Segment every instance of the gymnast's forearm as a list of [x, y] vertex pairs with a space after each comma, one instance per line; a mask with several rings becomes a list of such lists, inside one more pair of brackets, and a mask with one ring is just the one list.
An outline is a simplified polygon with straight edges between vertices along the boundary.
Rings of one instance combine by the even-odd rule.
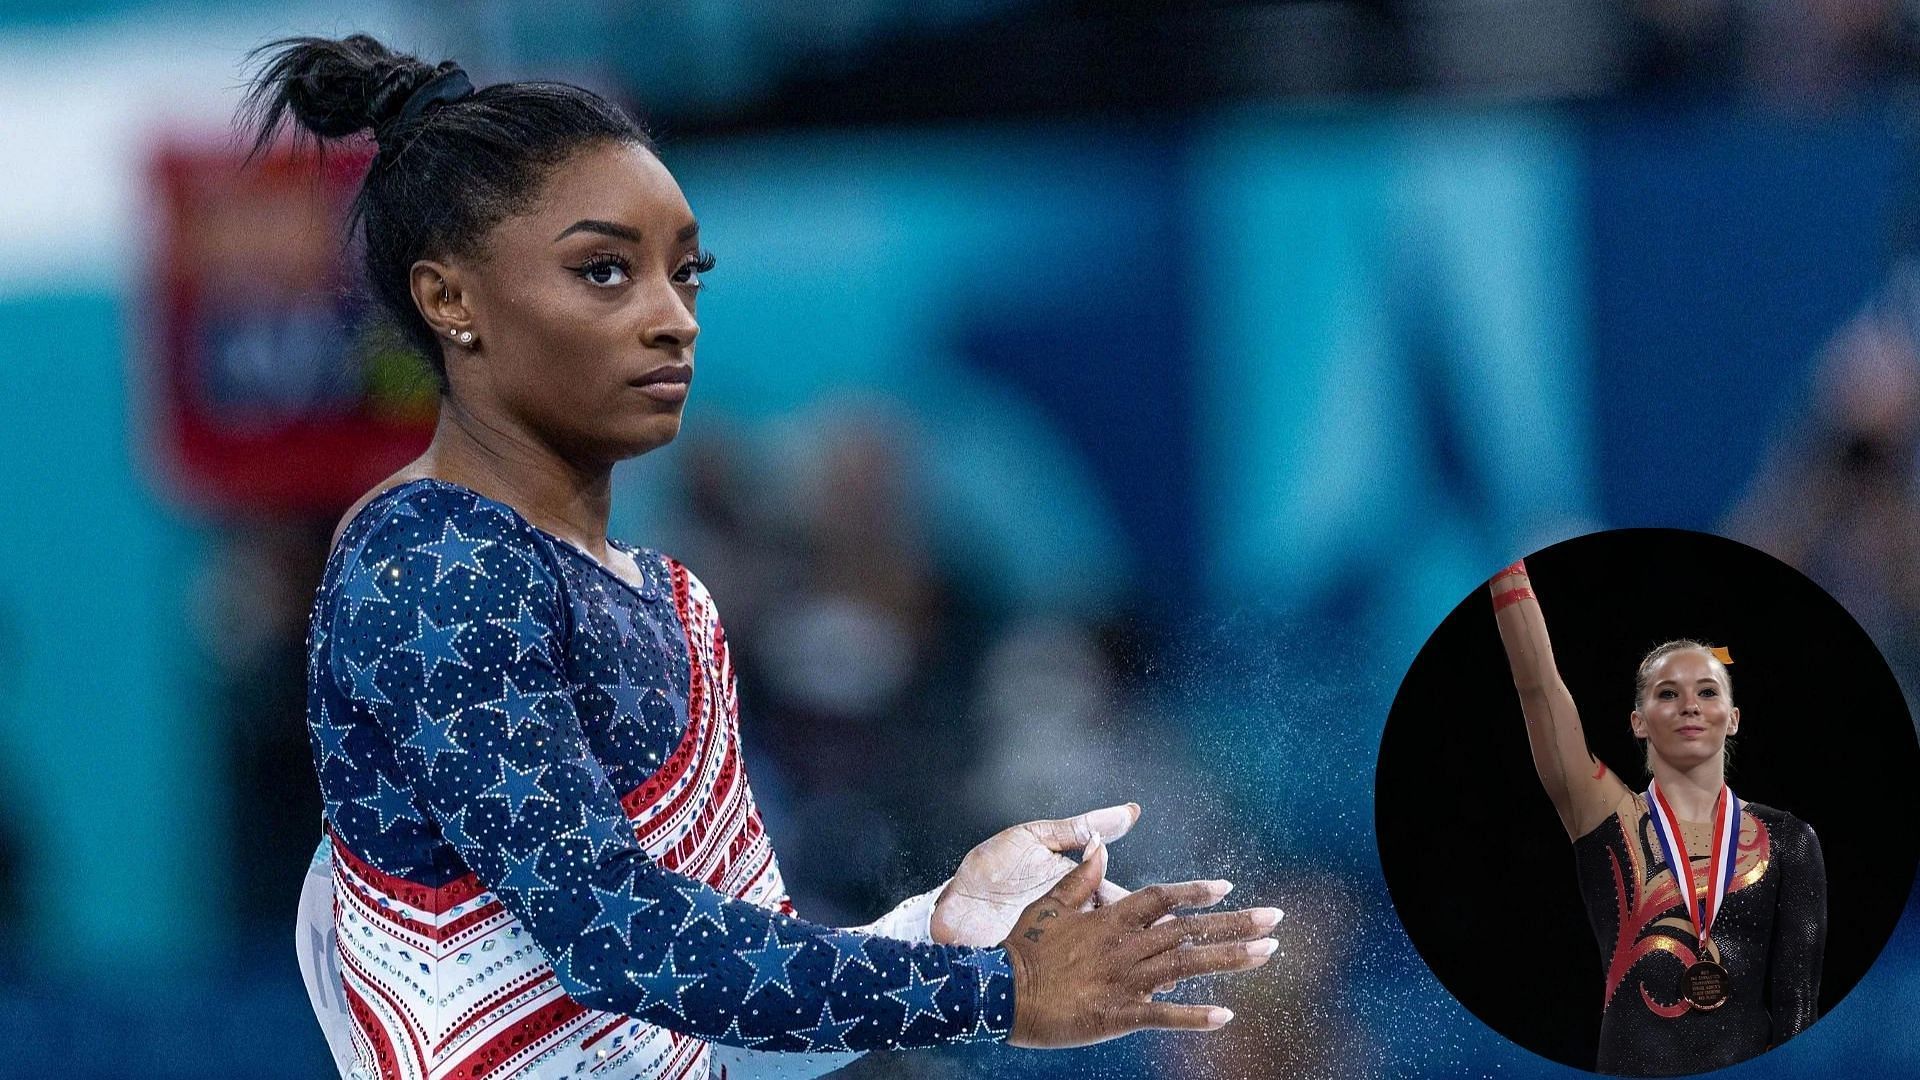
[[1543, 613], [1524, 564], [1517, 562], [1497, 575], [1490, 584], [1496, 622], [1522, 708], [1532, 757], [1539, 778], [1570, 836], [1581, 836], [1605, 807], [1609, 776], [1589, 751], [1576, 705], [1558, 670]]

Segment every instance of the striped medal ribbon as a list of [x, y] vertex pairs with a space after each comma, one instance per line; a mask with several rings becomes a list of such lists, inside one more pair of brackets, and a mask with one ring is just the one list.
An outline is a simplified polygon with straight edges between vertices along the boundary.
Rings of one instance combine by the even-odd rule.
[[1728, 999], [1730, 988], [1726, 969], [1709, 959], [1707, 944], [1712, 925], [1730, 888], [1735, 864], [1742, 806], [1738, 799], [1724, 783], [1715, 804], [1713, 820], [1713, 845], [1708, 868], [1708, 884], [1704, 892], [1697, 890], [1679, 820], [1653, 781], [1646, 792], [1650, 822], [1663, 855], [1687, 904], [1688, 915], [1697, 935], [1697, 960], [1684, 971], [1680, 983], [1680, 997], [1696, 1010], [1707, 1011], [1718, 1008]]

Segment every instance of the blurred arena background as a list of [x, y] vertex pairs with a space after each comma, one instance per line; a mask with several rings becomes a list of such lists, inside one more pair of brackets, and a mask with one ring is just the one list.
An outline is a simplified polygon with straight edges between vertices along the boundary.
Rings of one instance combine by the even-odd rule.
[[[599, 4], [7, 0], [0, 10], [0, 501], [0, 990], [1, 1076], [323, 1077], [329, 1064], [295, 971], [292, 907], [321, 811], [301, 719], [302, 633], [328, 530], [351, 496], [419, 446], [423, 386], [339, 286], [338, 184], [290, 162], [238, 179], [229, 127], [247, 49], [283, 34], [370, 32], [429, 58], [457, 56], [479, 82], [556, 77], [608, 91], [649, 117], [721, 263], [703, 303], [699, 378], [680, 442], [625, 469], [616, 534], [678, 554], [714, 588], [741, 663], [749, 769], [802, 914], [847, 925], [943, 878], [968, 846], [1009, 823], [1137, 798], [1147, 816], [1113, 854], [1120, 881], [1222, 874], [1288, 914], [1276, 963], [1217, 992], [1241, 1017], [1216, 1038], [1138, 1037], [1067, 1055], [979, 1049], [862, 1060], [854, 1076], [1575, 1077], [1502, 1041], [1450, 1000], [1412, 952], [1387, 903], [1372, 836], [1372, 761], [1393, 689], [1429, 629], [1498, 565], [1589, 528], [1653, 524], [1724, 531], [1794, 562], [1866, 624], [1909, 690], [1920, 678], [1920, 128], [1914, 0], [1404, 0], [1149, 4], [1123, 20], [1095, 5], [976, 0], [799, 5], [685, 0]], [[1834, 1013], [1743, 1077], [1898, 1075], [1920, 1072], [1920, 914], [1913, 907], [1879, 964]]]

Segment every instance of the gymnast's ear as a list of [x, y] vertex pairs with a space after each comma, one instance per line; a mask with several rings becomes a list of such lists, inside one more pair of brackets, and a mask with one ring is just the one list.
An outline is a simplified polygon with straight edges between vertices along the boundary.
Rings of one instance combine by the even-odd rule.
[[415, 262], [409, 271], [409, 285], [416, 307], [437, 336], [460, 342], [463, 331], [469, 335], [465, 340], [471, 342], [473, 320], [461, 287], [461, 275], [458, 268], [439, 261], [423, 259]]
[[1630, 729], [1635, 738], [1645, 739], [1649, 737], [1646, 728], [1645, 723], [1637, 709], [1630, 713]]

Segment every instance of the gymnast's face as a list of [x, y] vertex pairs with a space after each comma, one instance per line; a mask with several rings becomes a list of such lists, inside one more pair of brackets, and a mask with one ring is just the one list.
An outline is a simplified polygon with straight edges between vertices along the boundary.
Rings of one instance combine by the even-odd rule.
[[1635, 736], [1649, 740], [1651, 751], [1669, 764], [1684, 769], [1722, 755], [1727, 737], [1739, 729], [1739, 709], [1733, 706], [1725, 675], [1714, 659], [1697, 649], [1681, 649], [1660, 658], [1651, 668], [1645, 695], [1632, 715], [1631, 724]]
[[676, 436], [693, 371], [699, 274], [712, 265], [698, 246], [698, 227], [678, 184], [651, 151], [631, 143], [599, 143], [583, 149], [553, 168], [530, 207], [496, 224], [477, 259], [415, 264], [413, 285], [424, 311], [437, 300], [477, 336], [474, 349], [447, 345], [449, 394], [485, 420], [509, 422], [576, 464], [598, 468], [664, 445]]

